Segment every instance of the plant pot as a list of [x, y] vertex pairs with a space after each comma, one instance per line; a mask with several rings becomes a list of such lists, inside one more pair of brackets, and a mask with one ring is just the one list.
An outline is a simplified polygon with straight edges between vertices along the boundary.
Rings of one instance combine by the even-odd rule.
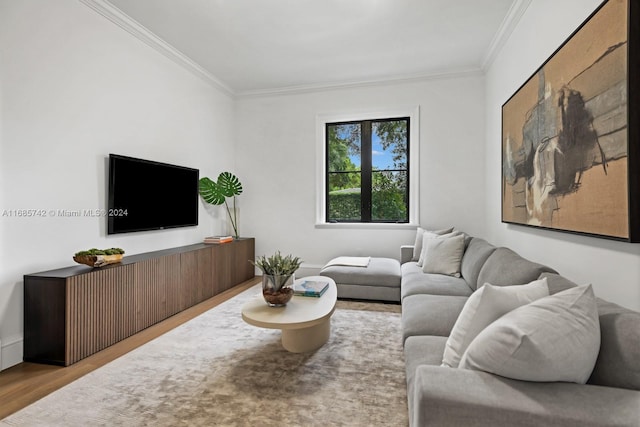
[[262, 275], [262, 293], [265, 300], [270, 307], [281, 307], [286, 305], [290, 301], [293, 296], [293, 288], [294, 274], [290, 275]]

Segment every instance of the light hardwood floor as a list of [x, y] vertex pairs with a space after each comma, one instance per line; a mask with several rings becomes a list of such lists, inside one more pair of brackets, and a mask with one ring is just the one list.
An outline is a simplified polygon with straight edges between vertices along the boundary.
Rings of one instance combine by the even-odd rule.
[[194, 306], [148, 328], [68, 367], [63, 367], [31, 363], [22, 363], [0, 372], [0, 420], [92, 371], [186, 322], [235, 296], [243, 291], [260, 282], [260, 277], [256, 277]]

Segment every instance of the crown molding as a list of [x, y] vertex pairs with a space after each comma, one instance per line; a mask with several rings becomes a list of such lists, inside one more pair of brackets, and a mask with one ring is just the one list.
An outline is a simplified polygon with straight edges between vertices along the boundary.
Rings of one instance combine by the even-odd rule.
[[365, 80], [322, 83], [280, 87], [265, 89], [236, 91], [194, 61], [126, 14], [107, 0], [78, 0], [82, 3], [109, 20], [157, 51], [200, 78], [226, 95], [232, 98], [247, 98], [280, 95], [289, 95], [339, 89], [344, 89], [382, 85], [410, 83], [433, 80], [458, 78], [483, 75], [506, 42], [530, 4], [533, 0], [516, 0], [511, 6], [494, 37], [479, 67], [460, 69], [445, 70], [406, 76], [399, 76]]
[[139, 23], [127, 15], [107, 0], [79, 0], [79, 1], [117, 25], [143, 42], [165, 56], [230, 97], [234, 97], [235, 93], [232, 88], [225, 84], [212, 74]]
[[481, 68], [484, 72], [489, 68], [504, 45], [507, 41], [532, 1], [533, 0], [516, 0], [512, 5], [506, 15], [494, 37], [481, 63]]
[[454, 69], [407, 76], [390, 77], [378, 79], [324, 83], [283, 87], [267, 89], [240, 91], [236, 92], [236, 97], [241, 98], [248, 98], [279, 95], [288, 95], [317, 92], [327, 90], [346, 89], [373, 86], [409, 83], [413, 83], [425, 81], [436, 80], [460, 78], [484, 75], [484, 71], [480, 68], [467, 68], [465, 69]]

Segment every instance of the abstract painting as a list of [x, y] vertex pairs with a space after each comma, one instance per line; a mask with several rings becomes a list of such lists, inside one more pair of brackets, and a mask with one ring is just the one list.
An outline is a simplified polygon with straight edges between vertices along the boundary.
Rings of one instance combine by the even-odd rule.
[[603, 3], [518, 90], [502, 107], [502, 222], [511, 223], [630, 241], [638, 240], [638, 144], [637, 129], [638, 85], [629, 81], [637, 76], [638, 70], [637, 53], [630, 54], [630, 45], [638, 49], [634, 42], [637, 37], [638, 5], [629, 5], [629, 0], [608, 0]]

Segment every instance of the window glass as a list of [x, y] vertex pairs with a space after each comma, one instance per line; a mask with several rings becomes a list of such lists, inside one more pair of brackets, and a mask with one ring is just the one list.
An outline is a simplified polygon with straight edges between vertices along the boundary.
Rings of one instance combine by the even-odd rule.
[[408, 173], [409, 141], [409, 118], [398, 118], [371, 121], [367, 120], [362, 121], [326, 124], [327, 169], [326, 202], [326, 214], [327, 222], [397, 222], [404, 223], [409, 221]]

